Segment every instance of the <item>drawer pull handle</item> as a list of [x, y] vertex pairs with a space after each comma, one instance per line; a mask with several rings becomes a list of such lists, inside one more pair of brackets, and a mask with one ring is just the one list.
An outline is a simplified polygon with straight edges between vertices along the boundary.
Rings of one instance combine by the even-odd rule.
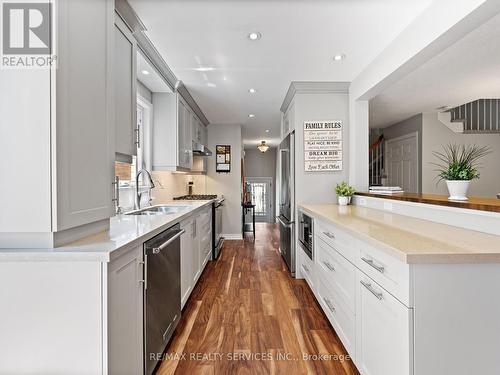
[[383, 294], [375, 291], [372, 287], [370, 283], [367, 283], [361, 280], [360, 283], [374, 295], [377, 299], [382, 300], [383, 296]]
[[323, 232], [325, 235], [331, 239], [335, 239], [335, 235], [329, 232]]
[[362, 260], [373, 268], [377, 270], [378, 272], [383, 273], [384, 273], [385, 269], [383, 266], [379, 266], [375, 264], [373, 260], [365, 258], [366, 257], [361, 257]]
[[336, 309], [335, 308], [332, 304], [330, 300], [326, 298], [323, 298], [324, 302], [326, 303], [328, 307], [331, 311], [331, 312], [335, 312]]
[[329, 262], [325, 261], [323, 261], [324, 264], [329, 270], [334, 272], [335, 271], [336, 271], [334, 267]]
[[303, 267], [305, 271], [309, 273], [309, 270], [307, 266], [303, 264], [302, 267]]

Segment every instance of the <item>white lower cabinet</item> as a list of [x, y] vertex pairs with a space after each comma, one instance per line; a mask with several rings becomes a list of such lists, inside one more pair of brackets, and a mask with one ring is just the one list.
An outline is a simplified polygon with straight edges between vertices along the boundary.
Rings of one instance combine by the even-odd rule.
[[304, 252], [299, 244], [297, 247], [298, 251], [297, 258], [297, 272], [301, 277], [305, 279], [311, 289], [314, 291], [316, 290], [316, 273], [314, 261], [310, 259], [308, 255]]
[[358, 286], [356, 308], [357, 325], [356, 330], [356, 364], [362, 375], [393, 375], [412, 374], [412, 365], [410, 356], [412, 335], [412, 310], [404, 305], [374, 281], [358, 269], [357, 274]]
[[185, 229], [185, 233], [181, 237], [181, 252], [180, 256], [181, 262], [181, 307], [184, 306], [190, 294], [200, 272], [199, 261], [199, 255], [196, 238], [196, 218], [191, 217], [181, 223], [181, 229]]
[[180, 227], [186, 231], [181, 237], [181, 307], [184, 307], [200, 276], [211, 257], [212, 245], [212, 232], [211, 225], [212, 213], [211, 206], [208, 206], [182, 222]]
[[108, 268], [108, 374], [113, 375], [134, 375], [143, 373], [143, 248], [140, 246], [130, 250], [109, 263]]
[[[362, 375], [413, 375], [413, 309], [405, 305], [408, 298], [408, 265], [377, 250], [352, 237], [338, 228], [315, 219], [314, 260], [310, 259], [298, 246], [297, 261], [297, 275], [305, 279], [313, 291], [326, 316]], [[394, 296], [401, 296], [400, 300]]]
[[335, 289], [326, 284], [324, 280], [319, 280], [317, 287], [317, 297], [322, 308], [350, 356], [354, 358], [355, 354], [355, 331], [356, 327], [355, 314], [349, 307], [335, 290]]

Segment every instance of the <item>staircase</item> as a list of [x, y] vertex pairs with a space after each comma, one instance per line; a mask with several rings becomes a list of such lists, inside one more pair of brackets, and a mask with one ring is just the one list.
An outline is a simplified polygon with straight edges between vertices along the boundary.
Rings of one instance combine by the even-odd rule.
[[385, 139], [383, 134], [379, 136], [377, 140], [370, 145], [369, 150], [369, 182], [370, 186], [382, 186], [382, 178], [384, 170], [385, 144]]
[[444, 112], [438, 113], [439, 120], [454, 132], [468, 134], [483, 134], [500, 133], [500, 99], [481, 99], [467, 103]]

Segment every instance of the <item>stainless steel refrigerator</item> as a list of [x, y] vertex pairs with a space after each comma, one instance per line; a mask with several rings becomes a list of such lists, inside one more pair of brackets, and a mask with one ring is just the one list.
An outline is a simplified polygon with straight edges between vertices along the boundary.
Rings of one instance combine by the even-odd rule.
[[280, 143], [280, 200], [279, 215], [278, 219], [280, 227], [280, 252], [288, 267], [292, 275], [295, 276], [295, 196], [294, 192], [295, 184], [295, 171], [294, 167], [295, 145], [295, 135], [293, 131]]

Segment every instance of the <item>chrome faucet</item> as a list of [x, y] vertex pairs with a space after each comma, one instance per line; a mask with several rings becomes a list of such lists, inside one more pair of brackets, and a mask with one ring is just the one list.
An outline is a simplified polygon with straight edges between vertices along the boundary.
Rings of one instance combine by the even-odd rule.
[[151, 202], [151, 191], [155, 186], [151, 175], [150, 172], [145, 169], [142, 169], [137, 172], [136, 177], [136, 194], [135, 205], [135, 209], [138, 210], [140, 209], [141, 198], [143, 193], [139, 191], [139, 178], [142, 173], [146, 174], [149, 180], [149, 187], [148, 191], [149, 197], [149, 202]]

